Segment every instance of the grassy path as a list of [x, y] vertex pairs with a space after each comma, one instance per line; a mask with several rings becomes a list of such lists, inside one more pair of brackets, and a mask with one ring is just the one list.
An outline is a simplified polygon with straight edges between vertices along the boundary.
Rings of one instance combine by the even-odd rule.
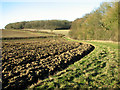
[[[87, 41], [83, 41], [73, 40], [79, 42], [89, 43], [95, 46], [95, 50], [91, 52], [91, 53], [80, 60], [71, 65], [67, 68], [65, 70], [61, 71], [54, 75], [49, 77], [49, 78], [43, 80], [39, 80], [38, 83], [34, 84], [29, 87], [33, 88], [35, 85], [35, 87], [40, 89], [61, 88], [120, 88], [120, 78], [118, 76], [119, 71], [118, 70], [118, 63], [119, 65], [118, 56], [118, 44], [114, 43], [103, 42]], [[70, 40], [72, 39], [65, 38], [65, 39]]]

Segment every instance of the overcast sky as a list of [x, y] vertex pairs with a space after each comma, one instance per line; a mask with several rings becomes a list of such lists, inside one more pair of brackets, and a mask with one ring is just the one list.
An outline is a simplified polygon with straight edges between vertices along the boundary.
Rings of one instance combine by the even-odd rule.
[[92, 12], [90, 11], [94, 10], [99, 7], [101, 3], [106, 1], [108, 0], [1, 0], [0, 3], [0, 29], [5, 27], [6, 24], [16, 22], [24, 21], [39, 20], [50, 20], [54, 19], [65, 20], [73, 21], [77, 18], [80, 18], [86, 14]]

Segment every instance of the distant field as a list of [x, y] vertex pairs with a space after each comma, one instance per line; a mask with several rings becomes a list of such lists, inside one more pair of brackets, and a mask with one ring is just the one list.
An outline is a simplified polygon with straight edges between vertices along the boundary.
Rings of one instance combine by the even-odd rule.
[[27, 31], [21, 30], [2, 30], [2, 37], [5, 38], [18, 37], [32, 37], [45, 36], [49, 36], [54, 34], [49, 34], [45, 33], [47, 34], [43, 33], [39, 33]]
[[54, 31], [48, 30], [41, 30], [43, 31], [52, 32], [56, 34], [62, 34], [68, 36], [70, 30], [52, 30]]
[[49, 32], [52, 33], [50, 32], [57, 34], [62, 34], [68, 36], [70, 30], [45, 30], [33, 29], [24, 29], [24, 30], [37, 31]]

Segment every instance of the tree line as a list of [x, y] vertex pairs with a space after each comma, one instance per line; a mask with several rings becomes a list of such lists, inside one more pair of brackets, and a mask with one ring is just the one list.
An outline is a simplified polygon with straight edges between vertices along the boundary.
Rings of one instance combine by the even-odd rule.
[[120, 14], [119, 5], [120, 3], [116, 2], [105, 2], [101, 4], [100, 7], [94, 10], [90, 13], [85, 15], [81, 18], [78, 18], [72, 22], [65, 20], [45, 20], [31, 21], [27, 21], [21, 22], [11, 23], [5, 26], [5, 29], [49, 29], [53, 30], [60, 29], [70, 29], [70, 30], [69, 34], [71, 38], [85, 40], [107, 40], [118, 41], [118, 27], [120, 23], [120, 22], [118, 22], [120, 18], [119, 16]]
[[119, 6], [118, 4], [120, 3], [116, 2], [105, 2], [101, 4], [100, 7], [95, 10], [94, 10], [90, 13], [85, 15], [84, 17], [76, 19], [76, 20], [72, 22], [72, 24], [71, 28], [70, 33], [69, 33], [71, 37], [75, 39], [88, 40], [107, 40], [118, 41], [118, 24], [119, 24], [118, 21], [118, 19], [120, 19], [118, 16], [118, 12], [120, 15], [120, 11], [118, 11], [118, 6]]
[[13, 23], [7, 24], [5, 27], [5, 29], [50, 29], [54, 30], [59, 29], [70, 29], [71, 25], [71, 22], [66, 20], [39, 20], [37, 21], [26, 21]]

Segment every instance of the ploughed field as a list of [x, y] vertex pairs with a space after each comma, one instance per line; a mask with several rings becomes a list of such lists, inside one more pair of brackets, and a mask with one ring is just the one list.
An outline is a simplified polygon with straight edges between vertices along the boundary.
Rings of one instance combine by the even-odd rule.
[[79, 60], [86, 55], [91, 52], [94, 48], [92, 45], [88, 44], [81, 43], [72, 41], [68, 41], [64, 39], [60, 38], [55, 39], [55, 38], [49, 38], [44, 39], [40, 39], [35, 41], [29, 40], [26, 39], [26, 43], [25, 40], [23, 42], [18, 40], [17, 42], [12, 41], [3, 41], [2, 44], [2, 84], [3, 84], [2, 88], [5, 89], [22, 89], [29, 88], [34, 82], [34, 84], [38, 82], [40, 80], [42, 80], [64, 69], [69, 65], [74, 63], [74, 62]]

